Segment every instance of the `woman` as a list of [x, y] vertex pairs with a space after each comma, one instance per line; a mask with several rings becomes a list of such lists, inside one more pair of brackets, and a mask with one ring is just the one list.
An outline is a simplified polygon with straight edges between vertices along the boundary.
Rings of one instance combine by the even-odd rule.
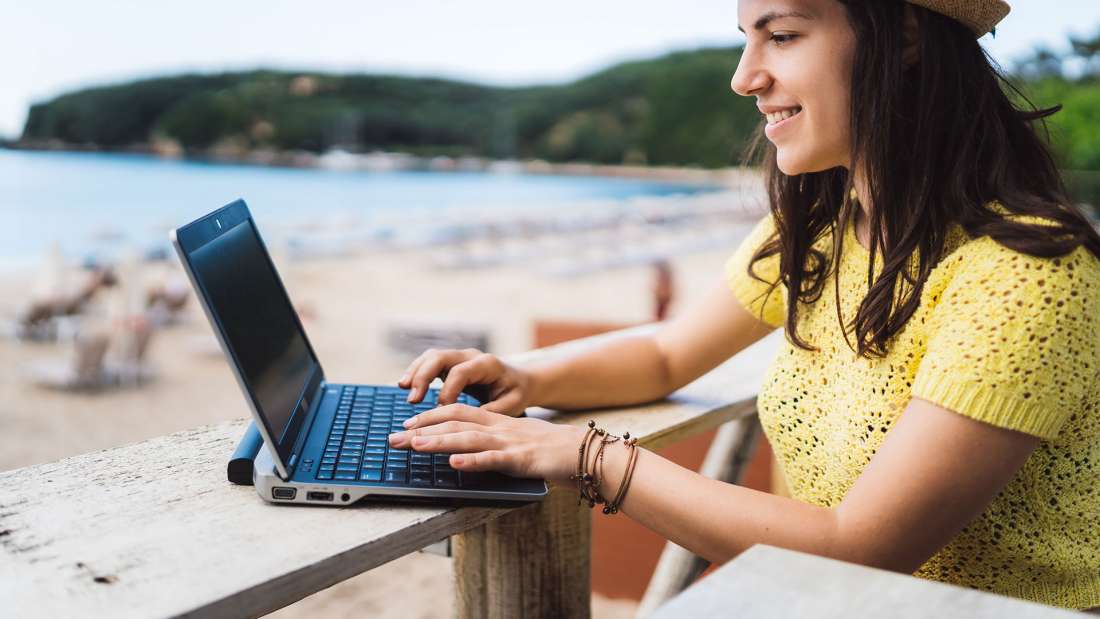
[[[794, 498], [780, 497], [710, 480], [640, 448], [620, 511], [712, 562], [723, 563], [758, 542], [1070, 608], [1100, 607], [1100, 340], [1100, 238], [1067, 198], [1054, 164], [1032, 125], [1055, 110], [1020, 112], [1002, 90], [1002, 81], [976, 41], [1009, 12], [1002, 0], [740, 0], [739, 21], [748, 39], [731, 85], [739, 95], [754, 96], [766, 120], [764, 157], [771, 210], [729, 259], [722, 281], [702, 304], [672, 321], [654, 336], [625, 340], [562, 362], [518, 369], [477, 351], [427, 351], [398, 382], [418, 402], [432, 379], [445, 375], [438, 408], [415, 417], [390, 443], [428, 452], [450, 452], [458, 470], [493, 470], [586, 488], [574, 475], [585, 430], [516, 416], [532, 404], [566, 411], [658, 400], [690, 382], [779, 326], [787, 336], [758, 397], [759, 416]], [[603, 489], [621, 487], [632, 450], [621, 441], [605, 447]], [[450, 403], [469, 384], [489, 384], [492, 400], [479, 409]]]

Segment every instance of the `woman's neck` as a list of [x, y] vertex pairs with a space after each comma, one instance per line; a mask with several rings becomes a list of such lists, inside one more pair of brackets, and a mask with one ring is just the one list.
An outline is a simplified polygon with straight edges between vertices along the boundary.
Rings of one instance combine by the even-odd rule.
[[857, 240], [865, 249], [869, 251], [871, 242], [870, 231], [870, 210], [871, 208], [870, 193], [861, 175], [857, 174], [853, 182], [855, 187], [857, 206], [857, 211], [855, 215], [854, 230]]

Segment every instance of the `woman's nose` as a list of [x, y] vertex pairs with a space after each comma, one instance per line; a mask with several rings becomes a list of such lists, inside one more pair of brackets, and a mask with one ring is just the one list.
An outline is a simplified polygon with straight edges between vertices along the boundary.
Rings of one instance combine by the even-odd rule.
[[731, 89], [736, 93], [742, 96], [750, 96], [758, 93], [767, 88], [770, 78], [746, 47], [741, 57], [736, 70], [731, 80]]

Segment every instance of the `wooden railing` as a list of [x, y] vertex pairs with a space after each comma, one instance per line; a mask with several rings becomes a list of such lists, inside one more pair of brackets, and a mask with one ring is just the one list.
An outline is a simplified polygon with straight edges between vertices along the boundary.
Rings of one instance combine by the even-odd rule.
[[[0, 616], [173, 616], [246, 617], [263, 615], [365, 571], [453, 535], [456, 582], [456, 612], [459, 617], [589, 616], [590, 509], [577, 506], [574, 490], [556, 489], [542, 502], [521, 507], [366, 505], [332, 508], [273, 506], [260, 501], [253, 489], [225, 482], [225, 463], [247, 423], [247, 419], [203, 427], [95, 453], [0, 473]], [[629, 431], [651, 450], [755, 413], [755, 394], [780, 333], [775, 333], [665, 400], [642, 406], [571, 414], [535, 409], [529, 413], [560, 423], [581, 425], [591, 417], [613, 432]], [[573, 342], [508, 358], [519, 364], [574, 354], [613, 338], [652, 333], [652, 324]], [[647, 596], [651, 603], [675, 587]]]

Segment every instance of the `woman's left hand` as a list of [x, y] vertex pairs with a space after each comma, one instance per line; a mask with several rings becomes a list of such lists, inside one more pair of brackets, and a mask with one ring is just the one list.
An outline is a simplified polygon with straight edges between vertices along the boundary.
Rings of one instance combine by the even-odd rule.
[[450, 404], [416, 415], [408, 420], [407, 430], [389, 435], [390, 447], [429, 453], [451, 453], [450, 466], [459, 471], [496, 471], [520, 478], [541, 478], [558, 485], [572, 484], [568, 477], [575, 472], [578, 450], [584, 435], [584, 429], [528, 417], [518, 418], [462, 404]]

